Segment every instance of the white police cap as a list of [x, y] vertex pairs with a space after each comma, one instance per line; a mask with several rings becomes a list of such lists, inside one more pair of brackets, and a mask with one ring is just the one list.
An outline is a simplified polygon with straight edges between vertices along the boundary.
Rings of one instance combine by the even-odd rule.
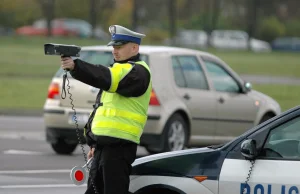
[[118, 25], [113, 25], [109, 27], [109, 31], [111, 35], [111, 41], [106, 45], [111, 46], [119, 46], [125, 44], [129, 42], [134, 42], [132, 43], [140, 44], [141, 43], [141, 39], [147, 35], [139, 33], [138, 33], [128, 29], [122, 26]]

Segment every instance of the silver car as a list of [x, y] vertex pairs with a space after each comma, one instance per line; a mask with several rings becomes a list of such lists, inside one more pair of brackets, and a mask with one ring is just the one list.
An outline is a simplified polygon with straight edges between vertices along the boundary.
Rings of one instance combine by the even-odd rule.
[[[177, 150], [181, 150], [187, 147], [195, 147], [228, 142], [252, 127], [279, 114], [281, 110], [280, 106], [274, 99], [251, 88], [251, 84], [242, 80], [224, 61], [210, 53], [190, 49], [158, 46], [140, 46], [140, 52], [142, 60], [146, 61], [152, 71], [153, 87], [148, 114], [148, 119], [140, 142], [150, 153], [154, 153]], [[60, 154], [69, 154], [74, 151], [78, 143], [74, 121], [74, 114], [69, 97], [61, 99], [61, 91], [63, 70], [59, 69], [50, 84], [46, 101], [44, 107], [44, 117], [46, 128], [46, 138], [56, 152]], [[81, 133], [95, 102], [96, 96], [99, 90], [69, 77], [70, 83], [70, 90], [76, 110], [76, 114]], [[105, 46], [82, 47], [80, 59], [95, 64], [110, 65], [113, 61], [112, 48]]]

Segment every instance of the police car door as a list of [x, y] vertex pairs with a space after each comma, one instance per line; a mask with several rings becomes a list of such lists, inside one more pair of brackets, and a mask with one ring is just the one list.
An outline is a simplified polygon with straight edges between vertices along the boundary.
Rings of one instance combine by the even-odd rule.
[[[254, 163], [247, 160], [242, 156], [240, 147], [241, 143], [236, 146], [228, 155], [223, 164], [219, 181], [219, 194], [226, 194], [242, 193], [251, 194], [299, 194], [300, 188], [300, 117], [298, 112], [298, 115], [282, 119], [279, 119], [251, 135], [243, 142], [255, 140], [257, 153], [257, 158]], [[248, 184], [244, 184], [247, 179]]]

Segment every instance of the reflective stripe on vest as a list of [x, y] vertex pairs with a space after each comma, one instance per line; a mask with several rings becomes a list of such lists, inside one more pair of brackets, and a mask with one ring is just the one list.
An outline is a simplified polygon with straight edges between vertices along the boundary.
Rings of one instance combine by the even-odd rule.
[[98, 111], [97, 109], [96, 116], [102, 115], [100, 116], [112, 117], [116, 116], [118, 117], [122, 117], [135, 120], [136, 121], [142, 124], [146, 122], [147, 120], [147, 116], [137, 114], [132, 112], [121, 110], [114, 109], [110, 108], [104, 108], [100, 107]]
[[112, 77], [112, 83], [110, 88], [107, 92], [103, 91], [101, 99], [103, 105], [98, 108], [95, 114], [92, 124], [92, 130], [93, 134], [97, 135], [108, 136], [125, 139], [136, 143], [140, 143], [140, 138], [147, 120], [147, 112], [149, 105], [150, 97], [152, 89], [151, 73], [149, 68], [146, 63], [141, 61], [136, 63], [145, 67], [150, 73], [150, 82], [147, 91], [142, 95], [138, 97], [126, 97], [122, 96], [115, 92], [117, 88], [119, 83], [132, 69], [133, 65], [129, 64], [122, 64], [116, 63], [110, 69]]
[[103, 122], [99, 122], [94, 125], [94, 127], [99, 128], [105, 128], [116, 129], [121, 130], [125, 132], [135, 136], [138, 137], [141, 135], [141, 131], [139, 127], [136, 127], [134, 126], [121, 123], [117, 123], [112, 121], [105, 121]]

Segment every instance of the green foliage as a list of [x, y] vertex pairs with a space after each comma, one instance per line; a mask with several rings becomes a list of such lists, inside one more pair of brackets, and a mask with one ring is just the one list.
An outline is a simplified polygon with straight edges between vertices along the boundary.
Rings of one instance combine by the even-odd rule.
[[199, 13], [193, 15], [188, 21], [184, 20], [180, 21], [179, 24], [182, 27], [188, 29], [193, 29], [206, 30], [208, 29], [210, 24], [209, 25], [210, 19], [210, 15], [207, 11], [206, 13], [199, 14]]
[[[209, 1], [189, 0], [177, 0], [176, 9], [176, 25], [177, 29], [188, 29], [211, 30], [213, 11], [213, 0]], [[42, 0], [0, 0], [0, 24], [8, 27], [17, 28], [24, 25], [30, 25], [36, 20], [45, 17], [41, 7]], [[119, 24], [131, 28], [132, 22], [133, 0], [99, 0], [96, 7], [97, 13], [97, 25], [100, 25], [103, 29], [107, 29], [112, 24]], [[138, 25], [151, 29], [158, 28], [161, 30], [154, 30], [154, 39], [157, 39], [158, 31], [167, 31], [164, 34], [168, 33], [169, 25], [168, 1], [154, 0], [138, 0], [140, 8], [138, 11], [139, 18]], [[295, 13], [288, 13], [289, 20], [283, 23], [278, 20], [278, 16], [271, 16], [263, 18], [265, 14], [260, 13], [257, 19], [258, 22], [257, 31], [258, 38], [264, 40], [271, 41], [278, 36], [300, 36], [300, 22]], [[248, 19], [245, 18], [248, 8], [245, 6], [244, 1], [226, 1], [220, 11], [217, 23], [215, 28], [220, 29], [245, 30], [248, 25]], [[90, 1], [74, 0], [53, 0], [55, 4], [55, 17], [69, 17], [81, 19], [89, 21], [90, 17]], [[266, 12], [266, 15], [278, 13], [272, 8], [276, 2], [266, 4], [262, 9]], [[244, 8], [244, 13], [241, 13], [240, 8]], [[290, 6], [294, 5], [287, 3]]]
[[23, 25], [29, 25], [37, 18], [41, 17], [42, 15], [40, 7], [36, 0], [1, 0], [0, 3], [0, 24], [7, 26], [16, 28]]
[[145, 39], [147, 39], [146, 41], [154, 43], [161, 42], [163, 41], [169, 36], [167, 31], [162, 30], [155, 28], [157, 29], [151, 29], [146, 32], [147, 35]]
[[286, 22], [286, 35], [289, 36], [300, 36], [300, 20], [299, 20], [293, 19], [295, 20], [290, 20]]
[[241, 26], [235, 23], [233, 18], [227, 17], [219, 17], [218, 22], [216, 27], [217, 29], [232, 30], [243, 30], [244, 26]]
[[[56, 1], [55, 2], [55, 11], [56, 17], [76, 18], [81, 19], [88, 20], [89, 18], [89, 1], [86, 1], [84, 4], [82, 0], [66, 0], [60, 1], [62, 0], [58, 0]], [[75, 5], [81, 5], [79, 6], [73, 6]]]
[[258, 37], [269, 42], [273, 41], [276, 37], [283, 36], [285, 33], [285, 25], [278, 20], [275, 16], [270, 16], [272, 17], [267, 17], [263, 19], [262, 20], [258, 25]]

